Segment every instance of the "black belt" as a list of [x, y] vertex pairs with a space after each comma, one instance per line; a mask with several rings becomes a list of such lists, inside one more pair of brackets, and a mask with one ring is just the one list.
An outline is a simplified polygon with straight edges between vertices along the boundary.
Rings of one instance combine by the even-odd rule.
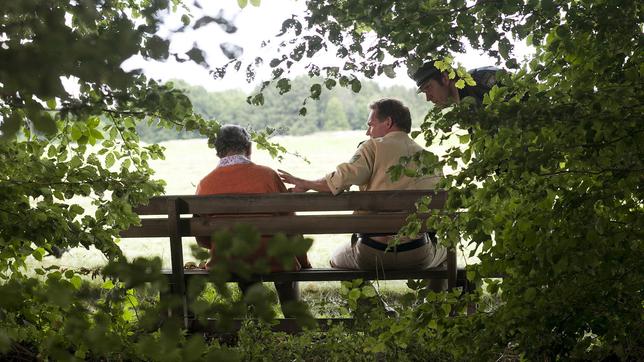
[[413, 250], [421, 247], [428, 244], [427, 238], [424, 237], [412, 240], [403, 244], [399, 244], [394, 246], [390, 246], [374, 240], [369, 237], [372, 236], [376, 236], [373, 234], [359, 234], [359, 242], [365, 245], [375, 249], [387, 252], [401, 252]]

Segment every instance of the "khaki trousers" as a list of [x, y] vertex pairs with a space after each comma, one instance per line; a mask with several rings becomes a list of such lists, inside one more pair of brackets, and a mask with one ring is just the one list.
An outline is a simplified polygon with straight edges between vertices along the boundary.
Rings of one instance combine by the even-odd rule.
[[447, 249], [440, 245], [436, 245], [431, 242], [413, 250], [399, 252], [389, 251], [385, 252], [366, 245], [359, 241], [353, 244], [348, 243], [335, 250], [330, 261], [330, 265], [335, 268], [359, 270], [421, 270], [440, 266], [446, 260], [447, 254]]

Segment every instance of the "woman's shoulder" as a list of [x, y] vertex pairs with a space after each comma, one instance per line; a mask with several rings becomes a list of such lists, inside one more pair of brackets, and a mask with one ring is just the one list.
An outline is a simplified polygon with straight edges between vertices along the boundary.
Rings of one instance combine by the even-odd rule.
[[267, 166], [266, 166], [253, 163], [247, 165], [250, 170], [255, 173], [265, 175], [271, 175], [269, 176], [277, 175], [277, 172], [273, 169]]

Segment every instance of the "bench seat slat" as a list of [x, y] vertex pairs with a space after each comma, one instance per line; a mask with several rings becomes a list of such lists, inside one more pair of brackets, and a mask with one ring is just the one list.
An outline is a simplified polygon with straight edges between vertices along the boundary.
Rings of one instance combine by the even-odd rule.
[[[229, 228], [240, 223], [252, 225], [261, 233], [270, 234], [281, 232], [289, 234], [298, 234], [305, 230], [307, 234], [337, 234], [358, 232], [359, 233], [396, 233], [405, 223], [407, 215], [399, 213], [389, 214], [353, 215], [295, 215], [283, 216], [227, 217], [210, 217], [182, 219], [180, 223], [180, 236], [211, 236], [214, 230]], [[168, 235], [168, 219], [141, 219], [141, 227], [133, 227], [120, 233], [121, 237], [126, 238], [151, 237], [163, 237]]]
[[152, 198], [149, 204], [136, 207], [135, 212], [140, 215], [159, 215], [167, 213], [167, 202], [179, 198], [183, 201], [178, 213], [184, 214], [233, 213], [237, 214], [250, 213], [305, 211], [322, 211], [363, 210], [379, 211], [398, 210], [413, 210], [415, 204], [422, 196], [432, 195], [432, 201], [429, 206], [430, 209], [439, 209], [443, 207], [446, 199], [446, 193], [423, 190], [401, 190], [393, 191], [348, 192], [334, 196], [329, 193], [300, 193], [225, 195], [193, 196], [164, 196]]
[[[321, 268], [314, 268], [297, 271], [281, 272], [253, 276], [251, 280], [266, 282], [299, 281], [335, 281], [360, 279], [369, 280], [397, 280], [420, 279], [447, 279], [447, 270], [444, 268], [438, 268], [422, 270], [388, 270], [384, 272], [380, 271], [352, 270]], [[208, 271], [202, 269], [184, 270], [184, 277], [187, 279], [194, 277], [208, 277]], [[460, 280], [465, 280], [465, 269], [459, 269], [457, 278]], [[170, 269], [166, 269], [162, 272], [167, 275], [171, 275], [172, 271]], [[233, 277], [230, 281], [238, 281], [239, 277]]]

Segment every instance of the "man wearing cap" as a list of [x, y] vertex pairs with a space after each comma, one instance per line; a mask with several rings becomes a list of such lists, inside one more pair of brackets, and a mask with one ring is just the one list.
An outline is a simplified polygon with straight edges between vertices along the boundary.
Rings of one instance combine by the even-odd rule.
[[466, 97], [470, 96], [474, 98], [479, 105], [482, 104], [484, 94], [488, 92], [493, 87], [496, 82], [496, 73], [499, 69], [491, 66], [478, 68], [468, 71], [476, 83], [473, 87], [466, 84], [464, 88], [460, 89], [456, 88], [456, 83], [459, 79], [457, 75], [454, 79], [450, 79], [447, 72], [440, 71], [435, 65], [435, 61], [431, 60], [426, 62], [410, 76], [415, 81], [418, 88], [418, 93], [424, 93], [427, 100], [442, 108], [461, 101]]
[[[317, 180], [307, 180], [296, 177], [282, 170], [277, 170], [281, 178], [285, 183], [296, 185], [292, 191], [301, 192], [313, 190], [338, 194], [347, 189], [352, 185], [357, 185], [361, 191], [420, 189], [434, 189], [439, 179], [439, 175], [416, 177], [401, 176], [398, 180], [392, 181], [387, 171], [390, 167], [398, 165], [401, 157], [411, 156], [424, 149], [408, 136], [411, 130], [411, 118], [409, 109], [396, 99], [382, 99], [371, 104], [368, 122], [368, 131], [371, 138], [360, 145], [349, 162], [339, 164], [334, 171]], [[394, 247], [387, 248], [395, 236], [391, 235], [376, 235], [358, 234], [348, 243], [337, 249], [333, 254], [330, 261], [332, 267], [346, 269], [372, 270], [403, 269], [424, 269], [438, 266], [445, 261], [447, 252], [445, 248], [437, 244], [434, 235], [422, 234], [412, 239], [403, 239]]]

